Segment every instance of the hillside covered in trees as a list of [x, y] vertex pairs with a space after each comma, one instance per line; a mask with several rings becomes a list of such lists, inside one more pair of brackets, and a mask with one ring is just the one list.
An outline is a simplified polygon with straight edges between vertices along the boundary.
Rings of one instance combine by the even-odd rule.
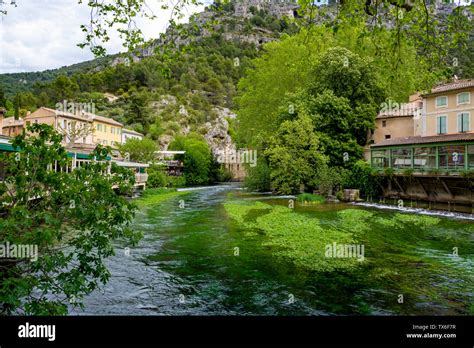
[[[189, 24], [181, 25], [172, 24], [163, 36], [137, 51], [125, 55], [109, 56], [59, 69], [41, 72], [0, 75], [0, 106], [6, 107], [8, 116], [21, 117], [41, 106], [51, 107], [64, 100], [76, 102], [93, 102], [97, 113], [111, 117], [157, 142], [165, 149], [176, 136], [194, 132], [205, 137], [213, 149], [230, 146], [227, 135], [239, 146], [265, 148], [282, 123], [294, 119], [301, 109], [320, 115], [336, 112], [340, 121], [347, 122], [347, 116], [362, 115], [339, 133], [340, 139], [331, 136], [329, 130], [334, 130], [334, 124], [317, 124], [324, 150], [349, 148], [354, 156], [347, 167], [360, 157], [364, 132], [373, 128], [373, 119], [381, 102], [388, 99], [404, 102], [411, 93], [424, 90], [457, 74], [461, 78], [472, 77], [474, 69], [472, 59], [473, 43], [472, 8], [449, 5], [430, 7], [428, 23], [422, 9], [405, 10], [394, 16], [397, 7], [385, 2], [375, 8], [366, 8], [356, 16], [343, 16], [335, 6], [301, 8], [294, 3], [247, 0], [243, 1], [217, 2], [191, 17]], [[360, 99], [341, 91], [345, 88], [368, 88], [367, 81], [373, 90], [359, 92], [366, 96], [366, 103], [362, 105]], [[352, 76], [341, 85], [327, 85], [336, 82], [344, 75], [337, 63], [350, 64]], [[332, 165], [340, 165], [340, 159], [330, 159]], [[323, 59], [331, 59], [327, 65], [321, 65]], [[329, 58], [323, 54], [334, 48]], [[214, 139], [221, 139], [223, 144], [215, 144]], [[289, 104], [297, 110], [289, 112]]]

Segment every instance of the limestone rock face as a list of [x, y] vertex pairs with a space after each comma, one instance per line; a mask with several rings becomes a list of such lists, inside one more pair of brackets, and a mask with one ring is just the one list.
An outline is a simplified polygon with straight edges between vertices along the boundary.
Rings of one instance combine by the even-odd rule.
[[217, 118], [212, 122], [207, 122], [205, 125], [207, 129], [207, 132], [204, 136], [211, 150], [214, 154], [226, 152], [235, 151], [236, 147], [230, 135], [228, 134], [229, 126], [228, 122], [226, 118], [235, 118], [236, 115], [226, 108], [215, 107], [214, 110], [217, 114]]
[[243, 17], [247, 18], [253, 16], [249, 9], [253, 6], [258, 10], [266, 10], [271, 14], [280, 17], [286, 16], [290, 18], [294, 18], [294, 11], [299, 7], [296, 0], [276, 0], [272, 1], [264, 0], [235, 0], [234, 3], [235, 12], [235, 16]]
[[173, 139], [175, 135], [179, 134], [186, 135], [193, 131], [197, 132], [203, 135], [211, 150], [215, 154], [224, 152], [235, 151], [235, 145], [229, 133], [229, 124], [227, 119], [234, 119], [238, 116], [226, 107], [213, 107], [212, 112], [216, 117], [196, 128], [196, 126], [191, 127], [188, 123], [189, 112], [186, 105], [178, 105], [176, 97], [169, 95], [163, 95], [160, 99], [149, 103], [153, 110], [158, 115], [167, 112], [165, 107], [174, 106], [177, 110], [175, 122], [179, 124], [179, 129], [173, 134], [164, 134], [159, 137], [159, 145], [161, 150], [167, 150], [170, 143]]

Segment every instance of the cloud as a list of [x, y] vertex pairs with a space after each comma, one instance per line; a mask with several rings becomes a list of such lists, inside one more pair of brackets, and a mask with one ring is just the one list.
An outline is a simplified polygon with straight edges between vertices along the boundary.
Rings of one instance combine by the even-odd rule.
[[[86, 4], [78, 4], [78, 0], [16, 0], [17, 7], [5, 5], [1, 8], [8, 10], [8, 14], [1, 17], [0, 22], [0, 73], [24, 72], [29, 71], [40, 71], [57, 68], [92, 59], [95, 58], [88, 48], [82, 49], [76, 45], [84, 40], [84, 35], [80, 28], [80, 24], [87, 24], [90, 16], [89, 9]], [[170, 17], [170, 12], [161, 9], [162, 0], [147, 0], [151, 10], [158, 18], [154, 20], [140, 19], [137, 22], [146, 39], [155, 38], [164, 31]], [[109, 53], [116, 53], [124, 50], [122, 42], [117, 33], [110, 32], [111, 40], [105, 45]], [[202, 6], [194, 6], [185, 11], [186, 19], [193, 13], [202, 10]], [[11, 1], [5, 1], [8, 5]]]

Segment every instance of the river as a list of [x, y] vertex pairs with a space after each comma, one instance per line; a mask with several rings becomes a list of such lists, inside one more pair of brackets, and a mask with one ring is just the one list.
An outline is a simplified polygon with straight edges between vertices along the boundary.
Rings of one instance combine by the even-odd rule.
[[[291, 263], [276, 259], [269, 248], [262, 246], [263, 235], [249, 237], [244, 234], [241, 227], [227, 216], [223, 206], [231, 191], [239, 192], [235, 186], [220, 186], [192, 191], [188, 194], [158, 204], [144, 207], [137, 214], [133, 227], [145, 234], [138, 246], [131, 248], [117, 242], [116, 255], [105, 261], [112, 275], [108, 284], [84, 298], [84, 310], [75, 309], [70, 312], [74, 315], [360, 315], [474, 315], [474, 225], [472, 221], [442, 217], [440, 223], [427, 233], [420, 234], [408, 229], [395, 233], [389, 230], [369, 230], [364, 236], [372, 254], [365, 266], [349, 272], [318, 272], [295, 268]], [[338, 211], [345, 209], [362, 209], [371, 211], [378, 216], [388, 217], [397, 212], [341, 203], [294, 207], [297, 212], [318, 218], [322, 225], [331, 223]], [[259, 199], [266, 203], [287, 205], [288, 198], [250, 195], [244, 199]], [[459, 249], [459, 256], [452, 256], [452, 245]]]

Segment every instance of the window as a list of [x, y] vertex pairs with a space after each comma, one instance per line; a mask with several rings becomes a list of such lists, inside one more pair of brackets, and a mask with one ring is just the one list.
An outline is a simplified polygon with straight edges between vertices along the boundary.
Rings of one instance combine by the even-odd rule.
[[382, 127], [386, 127], [386, 121], [382, 121]]
[[102, 131], [102, 124], [97, 124], [97, 131]]
[[436, 98], [436, 106], [437, 108], [441, 107], [445, 107], [448, 106], [448, 100], [447, 96], [441, 96]]
[[385, 139], [390, 139], [391, 137], [391, 135], [385, 135]]
[[102, 126], [104, 127], [104, 132], [107, 132], [107, 126], [106, 125]]
[[411, 167], [411, 148], [404, 148], [406, 149], [401, 149], [391, 150], [392, 152], [392, 168], [407, 168]]
[[466, 132], [470, 130], [470, 114], [468, 113], [461, 113], [457, 115], [458, 119], [457, 121], [458, 127], [458, 132]]
[[441, 116], [437, 117], [437, 134], [446, 134], [447, 132], [447, 116]]
[[462, 169], [464, 166], [464, 161], [465, 149], [464, 145], [450, 145], [446, 146], [441, 146], [438, 148], [439, 166], [440, 169]]
[[463, 92], [458, 94], [457, 95], [457, 103], [458, 105], [463, 104], [469, 104], [470, 102], [470, 93], [468, 92]]
[[115, 127], [111, 127], [111, 133], [114, 134], [115, 134]]
[[474, 169], [474, 145], [468, 145], [468, 163], [469, 169]]
[[422, 169], [431, 168], [436, 168], [436, 148], [434, 147], [418, 147], [414, 148], [414, 167], [417, 168], [424, 168]]

